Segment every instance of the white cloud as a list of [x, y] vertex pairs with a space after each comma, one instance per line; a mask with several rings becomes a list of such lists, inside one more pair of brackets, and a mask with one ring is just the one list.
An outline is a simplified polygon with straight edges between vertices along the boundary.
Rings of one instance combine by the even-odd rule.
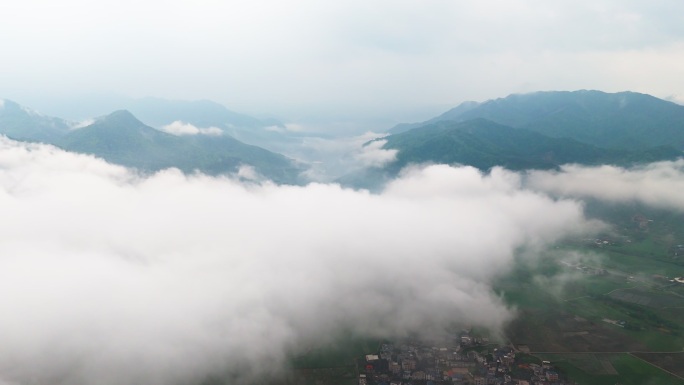
[[295, 132], [303, 132], [308, 131], [307, 127], [304, 126], [300, 124], [294, 123], [288, 123], [284, 125], [288, 131]]
[[664, 99], [672, 102], [677, 104], [684, 105], [684, 94], [673, 94], [664, 98]]
[[530, 172], [527, 178], [527, 182], [530, 187], [538, 190], [571, 197], [590, 197], [613, 202], [639, 202], [656, 207], [684, 210], [684, 160], [660, 162], [630, 168], [624, 168], [607, 165], [592, 167], [573, 165], [563, 166], [559, 172], [535, 171]]
[[360, 150], [356, 153], [355, 158], [360, 161], [363, 166], [368, 167], [382, 167], [389, 163], [395, 161], [398, 150], [392, 149], [387, 150], [382, 148], [387, 142], [386, 140], [378, 140], [370, 142], [366, 145], [362, 146]]
[[186, 176], [172, 169], [145, 178], [92, 157], [67, 153], [45, 145], [21, 144], [0, 137], [0, 292], [0, 360], [3, 364], [0, 381], [20, 383], [83, 384], [187, 384], [226, 371], [278, 368], [287, 352], [327, 341], [341, 329], [374, 336], [401, 335], [410, 331], [438, 330], [454, 322], [498, 329], [514, 315], [491, 290], [490, 283], [511, 266], [516, 249], [542, 247], [584, 224], [580, 203], [555, 199], [521, 188], [519, 176], [499, 169], [484, 177], [476, 169], [439, 166], [411, 170], [380, 194], [344, 189], [336, 185], [278, 186], [271, 184], [242, 184], [234, 180], [197, 175]]
[[42, 116], [41, 114], [34, 110], [28, 107], [24, 106], [20, 106], [20, 107], [26, 114], [34, 116]]
[[0, 108], [4, 108], [5, 101], [3, 100], [5, 99], [0, 99]]
[[253, 181], [259, 181], [265, 178], [257, 172], [254, 167], [247, 165], [241, 165], [238, 170], [237, 177], [244, 180]]
[[71, 127], [71, 129], [78, 129], [83, 128], [92, 124], [95, 122], [95, 119], [91, 119], [86, 119], [79, 122], [75, 122]]
[[283, 128], [275, 125], [271, 125], [271, 126], [264, 127], [264, 130], [274, 132], [285, 132], [286, 129]]
[[161, 130], [170, 134], [179, 136], [186, 135], [198, 135], [198, 134], [214, 136], [219, 136], [223, 134], [223, 132], [220, 128], [214, 127], [203, 128], [199, 128], [189, 123], [185, 123], [181, 121], [175, 121], [170, 124], [162, 127]]
[[336, 138], [304, 137], [294, 153], [291, 148], [284, 149], [288, 156], [309, 162], [312, 166], [306, 172], [306, 176], [312, 181], [331, 181], [345, 174], [369, 167], [377, 167], [392, 161], [396, 155], [396, 150], [384, 150], [380, 148], [382, 144], [375, 142], [369, 142], [387, 135], [368, 131], [360, 135]]

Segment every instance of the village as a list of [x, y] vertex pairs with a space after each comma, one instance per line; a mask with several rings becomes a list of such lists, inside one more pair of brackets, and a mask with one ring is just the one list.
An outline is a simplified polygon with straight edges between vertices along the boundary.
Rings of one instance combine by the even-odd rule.
[[359, 376], [357, 385], [438, 385], [442, 384], [495, 385], [568, 385], [573, 383], [562, 380], [549, 361], [539, 361], [528, 355], [517, 352], [510, 346], [501, 346], [489, 343], [488, 339], [473, 337], [468, 331], [463, 331], [450, 346], [438, 346], [420, 341], [381, 344], [379, 352], [358, 359], [357, 365]]

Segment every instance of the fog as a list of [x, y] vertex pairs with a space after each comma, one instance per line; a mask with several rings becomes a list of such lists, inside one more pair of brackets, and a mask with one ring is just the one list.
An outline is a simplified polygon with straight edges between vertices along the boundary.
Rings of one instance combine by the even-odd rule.
[[292, 158], [306, 162], [310, 166], [303, 175], [309, 180], [319, 182], [330, 182], [342, 177], [367, 168], [380, 168], [394, 161], [398, 152], [396, 149], [383, 149], [386, 140], [375, 140], [388, 135], [372, 132], [367, 132], [361, 135], [333, 138], [326, 138], [311, 136], [301, 138], [301, 142], [293, 144], [284, 144], [274, 149]]
[[451, 325], [477, 325], [497, 332], [516, 315], [491, 289], [492, 282], [511, 268], [517, 249], [531, 255], [565, 236], [576, 234], [587, 225], [579, 201], [551, 198], [523, 187], [521, 175], [496, 168], [487, 176], [470, 167], [433, 166], [409, 169], [377, 195], [329, 184], [278, 186], [270, 183], [239, 182], [237, 178], [185, 175], [172, 168], [147, 177], [89, 156], [67, 153], [46, 145], [18, 143], [0, 138], [0, 287], [0, 384], [187, 384], [225, 373], [241, 376], [282, 369], [289, 355], [334, 339], [338, 334], [352, 329], [356, 335], [386, 337], [442, 330]]
[[220, 128], [214, 127], [200, 128], [193, 125], [189, 123], [185, 123], [181, 121], [175, 121], [170, 124], [161, 127], [161, 131], [163, 131], [175, 135], [179, 136], [186, 135], [199, 135], [197, 134], [216, 136], [220, 136], [224, 133]]
[[559, 172], [536, 171], [530, 172], [527, 178], [527, 184], [532, 188], [562, 196], [584, 198], [594, 198], [615, 203], [636, 202], [655, 207], [673, 209], [684, 212], [684, 158], [676, 161], [659, 162], [627, 168], [608, 165], [592, 167], [576, 165], [564, 165]]

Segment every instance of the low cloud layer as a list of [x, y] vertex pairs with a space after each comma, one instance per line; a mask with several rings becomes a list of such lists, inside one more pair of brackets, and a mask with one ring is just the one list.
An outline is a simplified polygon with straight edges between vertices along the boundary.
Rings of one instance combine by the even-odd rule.
[[203, 128], [199, 128], [191, 124], [180, 121], [175, 121], [170, 124], [162, 127], [161, 130], [168, 133], [179, 136], [186, 135], [197, 135], [199, 134], [215, 136], [219, 136], [223, 134], [223, 132], [220, 128], [214, 127]]
[[614, 202], [638, 202], [648, 205], [661, 208], [671, 208], [684, 212], [684, 159], [674, 161], [658, 162], [631, 168], [624, 168], [606, 165], [594, 167], [571, 165], [563, 166], [559, 172], [535, 171], [528, 174], [527, 183], [531, 188], [564, 196], [581, 198], [588, 197]]
[[74, 130], [86, 127], [95, 123], [95, 119], [89, 118], [91, 119], [86, 119], [81, 121], [72, 123], [71, 125], [71, 129]]
[[368, 167], [381, 167], [396, 160], [398, 150], [392, 149], [387, 150], [382, 148], [387, 142], [386, 140], [376, 140], [365, 145], [359, 150], [355, 156], [356, 159], [360, 161], [363, 166]]
[[409, 170], [379, 194], [344, 189], [336, 185], [314, 184], [303, 187], [248, 183], [166, 170], [147, 178], [88, 156], [67, 153], [49, 146], [17, 143], [0, 137], [0, 291], [0, 382], [19, 384], [189, 384], [211, 375], [250, 369], [257, 361], [265, 368], [279, 368], [290, 352], [325, 341], [344, 329], [375, 336], [401, 335], [413, 331], [440, 329], [452, 323], [477, 325], [497, 330], [515, 315], [491, 290], [490, 282], [510, 268], [515, 249], [542, 247], [585, 225], [580, 203], [555, 199], [521, 188], [520, 176], [497, 168], [485, 177], [474, 168], [438, 166]]
[[387, 142], [383, 140], [376, 140], [388, 134], [378, 133], [368, 131], [360, 135], [338, 138], [304, 137], [297, 148], [288, 148], [281, 151], [294, 158], [301, 159], [312, 165], [306, 174], [308, 180], [326, 182], [368, 167], [381, 167], [395, 160], [398, 150], [387, 150], [381, 148]]

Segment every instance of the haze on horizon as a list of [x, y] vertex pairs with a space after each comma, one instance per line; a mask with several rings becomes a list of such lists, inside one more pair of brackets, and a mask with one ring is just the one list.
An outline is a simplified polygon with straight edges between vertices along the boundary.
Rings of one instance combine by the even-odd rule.
[[313, 0], [236, 2], [212, 1], [99, 1], [70, 0], [58, 2], [31, 0], [3, 3], [0, 14], [0, 38], [4, 55], [0, 67], [1, 97], [14, 100], [48, 114], [64, 116], [77, 105], [125, 97], [150, 96], [184, 100], [211, 99], [239, 112], [273, 116], [287, 122], [301, 122], [360, 130], [353, 122], [370, 129], [389, 128], [392, 123], [423, 120], [467, 100], [481, 101], [510, 94], [544, 90], [599, 89], [608, 92], [637, 91], [672, 100], [684, 100], [684, 4], [675, 0], [650, 2], [632, 1], [569, 1], [551, 2], [528, 0], [504, 1], [353, 1], [321, 3]]

